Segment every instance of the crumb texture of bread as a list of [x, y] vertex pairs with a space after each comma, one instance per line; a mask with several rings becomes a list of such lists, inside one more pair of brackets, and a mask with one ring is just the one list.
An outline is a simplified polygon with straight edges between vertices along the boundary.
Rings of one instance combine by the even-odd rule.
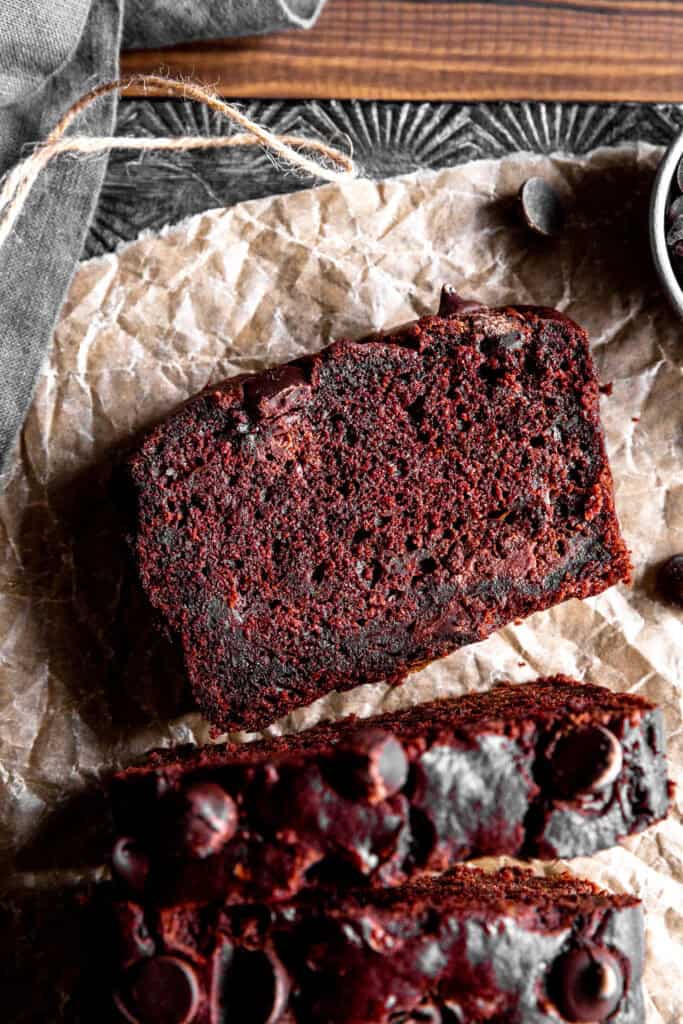
[[219, 901], [232, 905], [281, 902], [317, 888], [333, 895], [351, 886], [374, 889], [398, 886], [412, 878], [482, 856], [549, 857], [588, 856], [644, 829], [667, 813], [670, 799], [661, 711], [640, 697], [555, 677], [527, 684], [499, 685], [489, 692], [442, 700], [360, 721], [355, 719], [322, 725], [302, 733], [239, 746], [212, 746], [152, 753], [142, 765], [119, 772], [112, 781], [111, 794], [117, 836], [111, 860], [121, 895], [149, 898], [158, 906]]
[[165, 627], [180, 638], [192, 690], [203, 714], [220, 730], [257, 729], [331, 691], [379, 680], [400, 681], [411, 669], [485, 637], [508, 622], [572, 597], [584, 598], [630, 577], [629, 559], [615, 515], [612, 483], [599, 420], [599, 390], [585, 332], [561, 313], [534, 307], [475, 308], [448, 316], [428, 316], [400, 329], [358, 341], [339, 340], [321, 352], [257, 375], [237, 377], [204, 391], [150, 433], [127, 463], [133, 494], [132, 547], [142, 585]]
[[559, 1021], [608, 1021], [612, 1024], [642, 1024], [643, 917], [638, 901], [626, 895], [612, 895], [572, 876], [538, 877], [514, 868], [491, 874], [463, 867], [394, 890], [346, 895], [335, 902], [323, 899], [300, 900], [274, 908], [186, 907], [154, 910], [137, 903], [113, 904], [121, 968], [115, 974], [115, 1003], [129, 1014], [125, 1019], [149, 1019], [140, 1013], [170, 991], [175, 1009], [193, 1014], [168, 1018], [202, 1024], [218, 1024], [225, 1020], [248, 1021], [252, 1024], [430, 1024], [555, 1024]]

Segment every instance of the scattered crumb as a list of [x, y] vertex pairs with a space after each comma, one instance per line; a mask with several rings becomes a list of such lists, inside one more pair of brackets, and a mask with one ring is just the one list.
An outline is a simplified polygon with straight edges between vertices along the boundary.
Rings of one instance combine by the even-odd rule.
[[632, 417], [632, 421], [635, 423], [639, 422], [640, 421], [640, 417], [636, 416], [637, 417]]
[[605, 395], [611, 396], [613, 392], [613, 384], [614, 383], [610, 382], [599, 386], [599, 392]]

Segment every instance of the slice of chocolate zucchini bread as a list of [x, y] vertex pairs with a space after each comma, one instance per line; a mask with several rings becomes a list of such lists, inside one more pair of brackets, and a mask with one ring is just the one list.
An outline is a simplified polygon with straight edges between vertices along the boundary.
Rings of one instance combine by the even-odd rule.
[[281, 901], [309, 888], [337, 889], [348, 884], [376, 887], [396, 885], [421, 872], [441, 870], [463, 860], [484, 855], [568, 857], [588, 855], [666, 815], [669, 796], [660, 710], [641, 698], [557, 677], [522, 685], [501, 685], [489, 692], [444, 700], [372, 718], [323, 725], [302, 733], [247, 745], [194, 748], [154, 753], [143, 765], [120, 772], [111, 785], [117, 837], [111, 858], [120, 893], [164, 905], [220, 901], [231, 904]]
[[177, 1024], [378, 1024], [550, 1024], [609, 1021], [613, 1024], [643, 1024], [644, 1012], [641, 985], [644, 951], [642, 910], [635, 897], [610, 894], [569, 875], [541, 879], [521, 870], [505, 869], [494, 875], [462, 866], [441, 877], [426, 878], [398, 889], [347, 895], [334, 903], [314, 898], [270, 907], [183, 906], [161, 910], [130, 901], [113, 905], [118, 953], [112, 979], [117, 1020], [149, 1024], [161, 1021]]
[[490, 308], [460, 302], [446, 291], [439, 314], [360, 341], [340, 340], [321, 352], [258, 375], [237, 377], [203, 391], [150, 433], [127, 465], [133, 492], [132, 546], [142, 585], [167, 628], [180, 637], [187, 670], [199, 708], [219, 729], [257, 729], [330, 691], [376, 680], [400, 681], [411, 669], [485, 637], [503, 624], [572, 597], [584, 598], [630, 576], [629, 559], [615, 516], [612, 483], [599, 421], [599, 390], [585, 332], [561, 313], [540, 307]]

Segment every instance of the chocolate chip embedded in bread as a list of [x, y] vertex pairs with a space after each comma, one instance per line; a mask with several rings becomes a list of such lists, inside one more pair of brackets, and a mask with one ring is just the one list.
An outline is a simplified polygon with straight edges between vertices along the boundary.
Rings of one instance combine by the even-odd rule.
[[622, 746], [614, 734], [600, 725], [595, 725], [563, 731], [553, 742], [547, 751], [554, 791], [560, 796], [567, 797], [599, 791], [610, 785], [618, 778], [623, 766]]
[[199, 984], [194, 969], [183, 960], [170, 956], [159, 956], [148, 959], [130, 969], [114, 999], [117, 1008], [124, 1019], [132, 1024], [191, 1024], [196, 1015], [200, 1000]]
[[295, 364], [285, 364], [260, 375], [248, 378], [244, 381], [243, 390], [246, 405], [254, 414], [262, 418], [271, 418], [293, 411], [305, 403], [311, 392], [311, 386], [303, 369]]
[[359, 730], [334, 757], [331, 774], [332, 783], [338, 791], [351, 797], [362, 797], [372, 804], [380, 802], [398, 793], [406, 783], [409, 766], [407, 757], [399, 740], [391, 733], [377, 729], [368, 728]]
[[434, 1003], [424, 1003], [415, 1008], [411, 1011], [398, 1011], [390, 1015], [389, 1020], [390, 1024], [443, 1024], [443, 1016], [439, 1008]]
[[624, 987], [623, 973], [617, 959], [602, 947], [588, 946], [584, 948], [572, 950], [558, 958], [552, 969], [549, 988], [551, 998], [564, 1019], [571, 1022], [602, 1022], [613, 1014], [622, 998]]
[[154, 955], [156, 948], [155, 942], [148, 930], [143, 909], [139, 904], [128, 901], [123, 901], [114, 905], [114, 912], [119, 934], [119, 949], [121, 965], [125, 968], [141, 960]]
[[409, 1020], [415, 1024], [442, 1024], [443, 1016], [439, 1008], [432, 1003], [419, 1005], [413, 1012]]
[[273, 950], [249, 951], [245, 949], [237, 949], [223, 980], [222, 1001], [227, 1021], [243, 1021], [252, 1024], [274, 1024], [284, 1011], [289, 997], [290, 983], [288, 973]]
[[216, 853], [234, 836], [237, 826], [238, 815], [235, 803], [228, 793], [218, 784], [210, 782], [196, 782], [181, 793], [181, 807], [179, 824], [180, 842], [185, 851], [198, 858], [204, 858]]
[[134, 892], [141, 892], [144, 888], [149, 870], [149, 858], [135, 839], [128, 837], [122, 837], [117, 840], [112, 850], [111, 859], [111, 864], [114, 874]]

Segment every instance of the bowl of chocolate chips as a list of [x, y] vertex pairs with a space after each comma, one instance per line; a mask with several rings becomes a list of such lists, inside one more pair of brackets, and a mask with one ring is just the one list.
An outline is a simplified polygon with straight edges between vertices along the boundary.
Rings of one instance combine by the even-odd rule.
[[658, 169], [651, 197], [649, 221], [651, 246], [654, 262], [661, 282], [671, 303], [679, 316], [683, 317], [683, 132], [669, 147]]

